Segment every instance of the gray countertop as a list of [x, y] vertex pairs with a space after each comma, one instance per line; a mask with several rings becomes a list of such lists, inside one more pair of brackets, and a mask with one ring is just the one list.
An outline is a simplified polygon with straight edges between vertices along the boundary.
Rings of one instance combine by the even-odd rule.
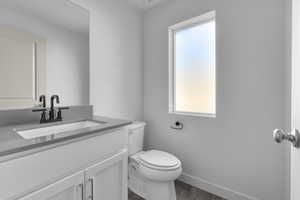
[[100, 125], [88, 128], [84, 128], [73, 131], [61, 133], [55, 135], [51, 135], [30, 139], [25, 139], [19, 135], [16, 131], [50, 126], [63, 124], [75, 122], [85, 120], [71, 120], [46, 124], [33, 123], [21, 124], [6, 126], [0, 126], [0, 162], [8, 159], [3, 159], [5, 158], [12, 159], [15, 155], [18, 157], [22, 156], [22, 153], [27, 154], [26, 152], [31, 151], [31, 152], [38, 151], [42, 148], [44, 149], [48, 147], [53, 149], [53, 145], [58, 145], [63, 144], [67, 142], [71, 142], [84, 139], [91, 137], [100, 135], [106, 133], [108, 130], [121, 127], [127, 125], [131, 123], [130, 121], [117, 119], [108, 118], [104, 117], [95, 116], [91, 119], [84, 119], [87, 120], [99, 122], [107, 122]]

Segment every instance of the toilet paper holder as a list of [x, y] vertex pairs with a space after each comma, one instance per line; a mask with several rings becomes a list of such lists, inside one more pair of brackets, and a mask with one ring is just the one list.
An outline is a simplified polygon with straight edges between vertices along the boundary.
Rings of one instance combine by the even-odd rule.
[[177, 120], [174, 124], [174, 125], [171, 126], [172, 129], [178, 130], [182, 130], [183, 128], [183, 123], [178, 121]]

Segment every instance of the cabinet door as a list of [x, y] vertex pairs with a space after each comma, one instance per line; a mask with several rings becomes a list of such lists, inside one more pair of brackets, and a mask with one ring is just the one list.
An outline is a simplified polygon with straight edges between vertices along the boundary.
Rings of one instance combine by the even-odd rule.
[[18, 200], [84, 200], [84, 172], [82, 171], [54, 183], [44, 188], [30, 194]]
[[125, 150], [120, 153], [102, 162], [96, 164], [86, 169], [86, 175], [85, 173], [86, 183], [86, 200], [128, 200], [127, 181], [127, 174], [128, 154]]

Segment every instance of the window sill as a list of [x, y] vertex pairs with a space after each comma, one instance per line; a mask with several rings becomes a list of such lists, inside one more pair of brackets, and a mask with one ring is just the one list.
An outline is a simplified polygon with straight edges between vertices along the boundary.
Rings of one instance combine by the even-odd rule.
[[216, 114], [203, 113], [199, 113], [183, 112], [178, 112], [173, 111], [169, 112], [169, 114], [176, 115], [180, 115], [194, 117], [199, 117], [212, 118], [216, 118]]

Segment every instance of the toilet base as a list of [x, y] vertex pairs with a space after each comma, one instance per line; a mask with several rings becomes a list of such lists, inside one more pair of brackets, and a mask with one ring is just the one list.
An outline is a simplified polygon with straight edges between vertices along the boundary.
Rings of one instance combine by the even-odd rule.
[[174, 181], [166, 182], [158, 182], [148, 181], [148, 180], [145, 182], [146, 198], [144, 199], [149, 200], [176, 200], [176, 194]]
[[129, 182], [129, 189], [141, 197], [147, 200], [176, 200], [176, 192], [174, 182], [160, 182], [144, 181], [140, 180], [136, 182], [135, 182], [131, 179]]
[[140, 176], [137, 169], [138, 167], [136, 163], [134, 162], [129, 162], [128, 174], [129, 176], [128, 185], [130, 190], [143, 198], [147, 200], [176, 200], [176, 194], [174, 181], [152, 181], [144, 178]]

